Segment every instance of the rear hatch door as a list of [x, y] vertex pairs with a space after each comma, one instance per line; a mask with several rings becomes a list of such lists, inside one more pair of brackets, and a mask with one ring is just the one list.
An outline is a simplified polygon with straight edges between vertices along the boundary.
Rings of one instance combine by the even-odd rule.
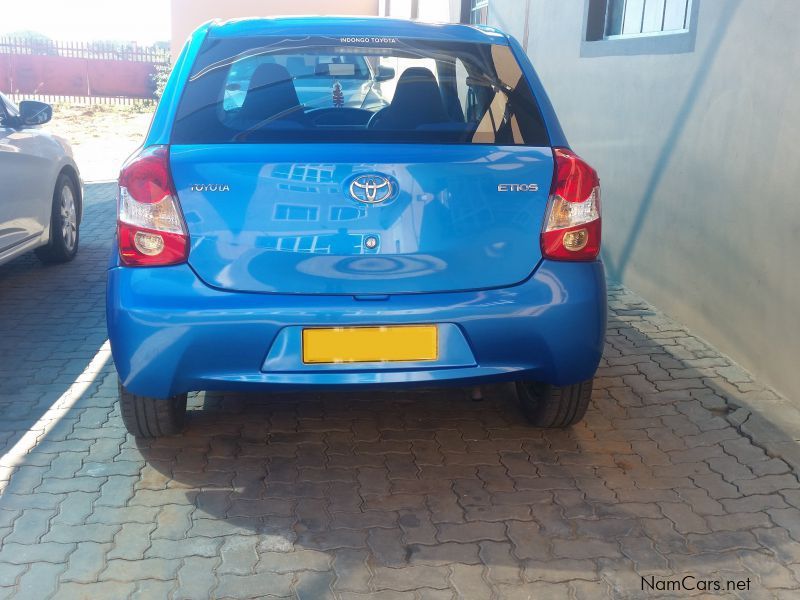
[[[552, 151], [546, 147], [472, 145], [388, 144], [217, 144], [172, 146], [170, 167], [191, 238], [190, 264], [200, 278], [212, 287], [239, 292], [374, 295], [471, 290], [515, 285], [529, 277], [540, 260], [539, 237], [553, 171]], [[392, 188], [387, 197], [384, 181]]]

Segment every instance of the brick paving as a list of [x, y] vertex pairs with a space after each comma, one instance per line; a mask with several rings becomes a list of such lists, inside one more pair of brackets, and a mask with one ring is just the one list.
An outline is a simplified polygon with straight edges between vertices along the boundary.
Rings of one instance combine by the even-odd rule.
[[[245, 598], [268, 597], [377, 599], [679, 597], [702, 592], [663, 592], [666, 583], [685, 576], [751, 585], [741, 598], [797, 598], [800, 582], [800, 485], [797, 480], [799, 411], [675, 323], [620, 286], [611, 286], [608, 347], [586, 422], [568, 431], [541, 431], [525, 425], [508, 386], [487, 387], [482, 403], [460, 390], [355, 394], [252, 395], [196, 394], [190, 397], [190, 421], [183, 436], [140, 444], [125, 434], [116, 403], [116, 376], [104, 349], [104, 274], [113, 227], [113, 186], [89, 187], [79, 258], [70, 265], [46, 267], [26, 256], [0, 269], [0, 598]], [[663, 591], [642, 591], [642, 576], [661, 586]], [[28, 453], [18, 454], [27, 440], [36, 442]]]

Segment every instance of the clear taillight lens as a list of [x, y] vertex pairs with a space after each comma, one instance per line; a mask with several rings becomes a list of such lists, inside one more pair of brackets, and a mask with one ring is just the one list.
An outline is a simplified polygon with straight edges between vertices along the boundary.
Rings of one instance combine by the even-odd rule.
[[154, 146], [143, 150], [125, 163], [119, 176], [118, 228], [119, 251], [122, 263], [128, 266], [161, 266], [186, 262], [188, 255], [188, 236], [169, 171], [169, 154], [167, 146]]
[[600, 188], [598, 176], [595, 171], [569, 149], [554, 148], [555, 173], [541, 237], [541, 247], [543, 256], [548, 259], [582, 261], [595, 259], [599, 253], [601, 241]]

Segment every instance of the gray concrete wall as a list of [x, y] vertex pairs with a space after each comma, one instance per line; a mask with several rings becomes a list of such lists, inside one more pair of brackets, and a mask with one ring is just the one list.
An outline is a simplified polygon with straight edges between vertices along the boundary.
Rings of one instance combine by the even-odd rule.
[[[625, 283], [791, 398], [800, 400], [800, 289], [800, 4], [795, 0], [694, 0], [694, 20], [689, 38], [678, 42], [651, 37], [634, 45], [584, 41], [585, 0], [530, 0], [527, 49], [553, 102], [571, 146], [599, 170], [602, 184], [605, 263], [609, 277]], [[490, 22], [523, 39], [525, 0], [491, 0]]]

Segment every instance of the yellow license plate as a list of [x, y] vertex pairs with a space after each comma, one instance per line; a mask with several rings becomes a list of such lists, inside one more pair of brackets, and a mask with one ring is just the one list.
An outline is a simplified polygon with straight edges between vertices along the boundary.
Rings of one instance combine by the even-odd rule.
[[302, 333], [303, 363], [336, 363], [437, 360], [438, 356], [438, 334], [436, 325], [420, 325], [415, 326], [348, 327], [336, 328], [318, 328], [304, 329]]

